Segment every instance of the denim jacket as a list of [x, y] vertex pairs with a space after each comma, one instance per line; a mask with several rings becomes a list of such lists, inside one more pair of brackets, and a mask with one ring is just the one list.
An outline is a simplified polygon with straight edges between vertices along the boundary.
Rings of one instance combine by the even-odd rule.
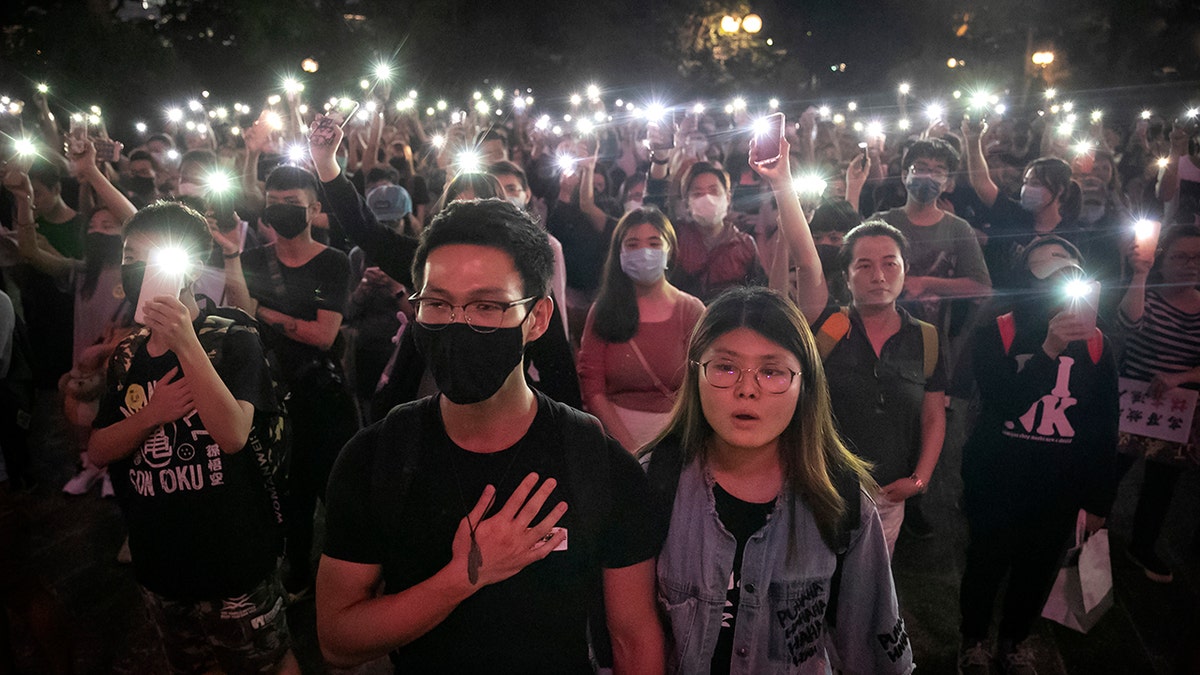
[[[838, 598], [836, 630], [825, 622], [832, 578], [838, 558], [822, 539], [815, 518], [802, 499], [785, 489], [763, 528], [751, 536], [746, 545], [741, 573], [741, 592], [735, 627], [731, 673], [756, 673], [828, 674], [836, 667], [845, 673], [909, 673], [913, 670], [912, 650], [899, 612], [887, 550], [875, 506], [870, 499], [862, 499], [860, 526], [854, 530], [844, 559]], [[711, 478], [697, 460], [684, 468], [679, 480], [667, 538], [657, 563], [658, 602], [669, 622], [668, 639], [672, 642], [668, 673], [708, 673], [719, 633], [736, 545], [735, 539], [722, 525], [716, 511]], [[789, 555], [789, 532], [794, 540], [793, 554]]]

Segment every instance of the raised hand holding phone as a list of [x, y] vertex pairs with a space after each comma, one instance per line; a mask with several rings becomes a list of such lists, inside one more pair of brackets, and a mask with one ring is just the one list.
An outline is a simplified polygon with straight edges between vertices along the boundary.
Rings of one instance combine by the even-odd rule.
[[750, 161], [754, 166], [759, 167], [773, 164], [779, 160], [782, 154], [782, 147], [785, 121], [783, 112], [777, 112], [756, 121], [753, 126], [754, 135], [750, 153]]

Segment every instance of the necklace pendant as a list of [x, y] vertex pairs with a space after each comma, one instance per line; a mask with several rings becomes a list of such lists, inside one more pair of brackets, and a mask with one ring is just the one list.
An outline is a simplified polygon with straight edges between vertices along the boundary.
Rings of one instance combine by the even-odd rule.
[[467, 562], [468, 581], [473, 585], [478, 584], [479, 574], [479, 570], [483, 563], [481, 551], [472, 532]]

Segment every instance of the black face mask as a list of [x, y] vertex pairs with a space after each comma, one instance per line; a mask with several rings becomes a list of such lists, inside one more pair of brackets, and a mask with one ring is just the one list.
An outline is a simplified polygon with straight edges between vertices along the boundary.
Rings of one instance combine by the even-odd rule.
[[300, 235], [307, 226], [307, 207], [298, 205], [281, 203], [268, 205], [264, 210], [262, 217], [263, 222], [271, 226], [281, 238], [292, 239]]
[[142, 261], [125, 264], [121, 265], [121, 280], [126, 300], [131, 304], [129, 305], [136, 307], [139, 297], [146, 270], [146, 262]]
[[836, 245], [828, 244], [817, 244], [816, 247], [820, 261], [824, 270], [835, 270], [837, 266], [837, 259], [841, 247]]
[[156, 190], [156, 186], [155, 179], [151, 177], [135, 176], [130, 176], [122, 180], [121, 184], [127, 191], [133, 194], [143, 196], [149, 196], [154, 194]]
[[438, 330], [432, 330], [413, 321], [414, 341], [417, 349], [424, 357], [440, 391], [453, 403], [463, 405], [477, 403], [488, 399], [498, 391], [514, 368], [522, 362], [524, 346], [521, 326], [498, 329], [490, 333], [478, 333], [465, 323], [452, 323]]
[[99, 268], [119, 264], [122, 258], [123, 243], [121, 235], [110, 235], [97, 232], [90, 232], [85, 235], [84, 246], [84, 259], [89, 267]]

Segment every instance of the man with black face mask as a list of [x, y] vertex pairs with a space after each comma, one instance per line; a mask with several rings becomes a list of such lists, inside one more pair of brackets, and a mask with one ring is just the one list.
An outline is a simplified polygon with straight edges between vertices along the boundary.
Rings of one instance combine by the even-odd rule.
[[327, 540], [317, 582], [317, 622], [323, 656], [335, 666], [346, 667], [391, 653], [398, 672], [592, 673], [588, 645], [605, 654], [610, 643], [601, 628], [608, 627], [616, 672], [662, 673], [665, 646], [654, 603], [654, 560], [660, 542], [650, 526], [649, 487], [636, 462], [590, 418], [530, 388], [524, 374], [524, 348], [552, 326], [553, 309], [549, 289], [553, 260], [545, 231], [509, 202], [483, 200], [451, 203], [424, 231], [413, 265], [415, 321], [410, 327], [442, 393], [393, 409], [386, 419], [361, 432], [340, 454], [329, 485]]
[[284, 585], [296, 596], [310, 588], [313, 514], [317, 498], [322, 498], [330, 470], [339, 448], [358, 430], [357, 413], [351, 393], [345, 383], [340, 357], [343, 346], [339, 331], [349, 296], [349, 259], [343, 252], [312, 240], [310, 220], [320, 212], [316, 177], [300, 167], [285, 165], [277, 168], [267, 177], [263, 225], [272, 228], [278, 236], [274, 244], [241, 252], [234, 237], [213, 236], [224, 249], [227, 301], [255, 315], [262, 324], [264, 341], [276, 354], [280, 370], [289, 390], [288, 412], [292, 422], [291, 458], [287, 507], [287, 553], [290, 569]]

